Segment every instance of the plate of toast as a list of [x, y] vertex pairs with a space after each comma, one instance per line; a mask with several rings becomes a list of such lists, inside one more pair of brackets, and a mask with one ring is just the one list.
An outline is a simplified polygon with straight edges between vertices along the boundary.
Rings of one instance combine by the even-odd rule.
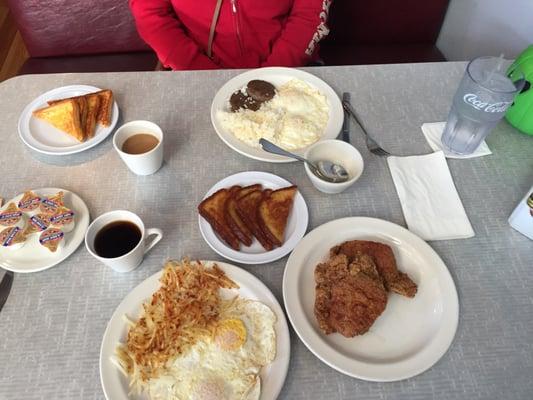
[[220, 181], [209, 190], [198, 207], [200, 231], [204, 239], [213, 250], [222, 256], [233, 261], [245, 264], [261, 264], [274, 261], [290, 253], [306, 233], [308, 222], [308, 210], [304, 199], [297, 187], [281, 177], [269, 173], [254, 171], [249, 171], [232, 175]]
[[104, 140], [113, 130], [118, 120], [119, 112], [112, 90], [85, 85], [70, 85], [51, 90], [39, 96], [26, 106], [21, 115], [18, 125], [19, 134], [22, 140], [27, 146], [40, 153], [52, 155], [68, 155], [83, 151], [95, 146]]

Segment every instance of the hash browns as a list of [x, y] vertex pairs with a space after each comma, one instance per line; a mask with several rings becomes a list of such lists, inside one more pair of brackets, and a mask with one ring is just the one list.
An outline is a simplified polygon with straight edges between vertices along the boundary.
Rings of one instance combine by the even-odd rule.
[[199, 339], [213, 333], [217, 322], [221, 306], [220, 288], [238, 288], [237, 284], [227, 277], [224, 272], [215, 264], [211, 267], [206, 267], [198, 261], [193, 263], [186, 259], [179, 261], [167, 261], [160, 280], [161, 286], [152, 296], [151, 300], [144, 303], [141, 315], [137, 322], [132, 323], [127, 336], [127, 342], [117, 348], [117, 354], [121, 366], [132, 379], [132, 384], [137, 385], [157, 376], [164, 369], [167, 362], [190, 347]]

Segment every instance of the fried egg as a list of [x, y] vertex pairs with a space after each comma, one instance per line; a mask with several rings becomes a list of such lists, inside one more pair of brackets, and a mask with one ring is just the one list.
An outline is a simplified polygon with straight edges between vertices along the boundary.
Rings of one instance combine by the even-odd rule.
[[257, 375], [251, 374], [240, 374], [228, 373], [225, 371], [214, 371], [201, 365], [197, 365], [190, 369], [182, 369], [175, 364], [165, 374], [156, 379], [152, 379], [149, 383], [149, 389], [150, 399], [156, 400], [258, 400], [260, 396], [260, 379]]
[[272, 362], [276, 354], [276, 336], [274, 326], [276, 322], [276, 317], [270, 308], [261, 302], [242, 299], [235, 299], [230, 306], [221, 313], [220, 320], [214, 335], [213, 341], [216, 348], [220, 352], [241, 360], [243, 364], [251, 363], [263, 366]]
[[318, 141], [325, 131], [328, 123], [330, 111], [327, 97], [319, 91], [302, 80], [293, 79], [277, 87], [277, 94], [269, 101], [262, 104], [259, 110], [242, 109], [237, 112], [232, 112], [221, 110], [217, 111], [217, 118], [223, 128], [231, 133], [239, 140], [252, 147], [260, 148], [259, 139], [265, 138], [288, 150], [300, 149]]
[[258, 400], [260, 396], [260, 379], [259, 375], [261, 368], [274, 360], [276, 353], [276, 335], [275, 330], [276, 316], [269, 307], [260, 302], [237, 298], [225, 302], [212, 336], [200, 339], [186, 352], [172, 361], [163, 375], [149, 381], [149, 395], [154, 400], [170, 399], [179, 400]]

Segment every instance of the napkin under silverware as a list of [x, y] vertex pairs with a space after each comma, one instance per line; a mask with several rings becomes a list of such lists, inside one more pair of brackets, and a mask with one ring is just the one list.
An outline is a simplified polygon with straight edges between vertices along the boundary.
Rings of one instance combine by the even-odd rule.
[[493, 154], [484, 140], [479, 146], [472, 154], [464, 155], [459, 155], [448, 151], [442, 144], [441, 139], [446, 123], [447, 122], [436, 122], [434, 123], [424, 123], [421, 127], [423, 133], [427, 141], [431, 148], [435, 151], [443, 151], [445, 156], [448, 158], [456, 158], [460, 159], [467, 158], [473, 158]]
[[439, 151], [428, 155], [404, 157], [390, 156], [387, 160], [405, 218], [409, 230], [426, 240], [445, 240], [471, 237], [475, 235], [456, 189], [443, 152]]

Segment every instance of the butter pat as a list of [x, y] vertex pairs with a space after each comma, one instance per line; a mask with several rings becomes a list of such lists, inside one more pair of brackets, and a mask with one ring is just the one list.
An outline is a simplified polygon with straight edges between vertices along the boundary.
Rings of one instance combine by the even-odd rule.
[[41, 232], [47, 229], [50, 225], [50, 215], [41, 213], [30, 216], [28, 225], [24, 232], [26, 236], [37, 232]]
[[9, 203], [6, 208], [0, 214], [0, 226], [7, 227], [11, 227], [15, 226], [21, 229], [24, 229], [26, 223], [26, 219], [23, 213], [18, 208], [14, 203]]
[[56, 195], [48, 197], [42, 197], [40, 205], [40, 212], [47, 214], [54, 214], [60, 207], [64, 206], [64, 192], [60, 191]]
[[66, 233], [72, 231], [75, 225], [74, 218], [75, 215], [73, 211], [65, 207], [60, 207], [50, 218], [50, 222], [52, 226], [61, 230]]
[[64, 245], [64, 234], [61, 230], [54, 228], [49, 229], [42, 232], [39, 238], [39, 243], [50, 251], [55, 253], [57, 251], [62, 249]]
[[16, 250], [24, 246], [26, 242], [26, 237], [23, 233], [22, 228], [16, 227], [10, 227], [0, 231], [0, 246], [7, 249], [12, 250]]
[[29, 213], [35, 211], [39, 206], [41, 202], [41, 198], [31, 191], [26, 191], [23, 196], [18, 203], [18, 207], [22, 212], [26, 212]]

